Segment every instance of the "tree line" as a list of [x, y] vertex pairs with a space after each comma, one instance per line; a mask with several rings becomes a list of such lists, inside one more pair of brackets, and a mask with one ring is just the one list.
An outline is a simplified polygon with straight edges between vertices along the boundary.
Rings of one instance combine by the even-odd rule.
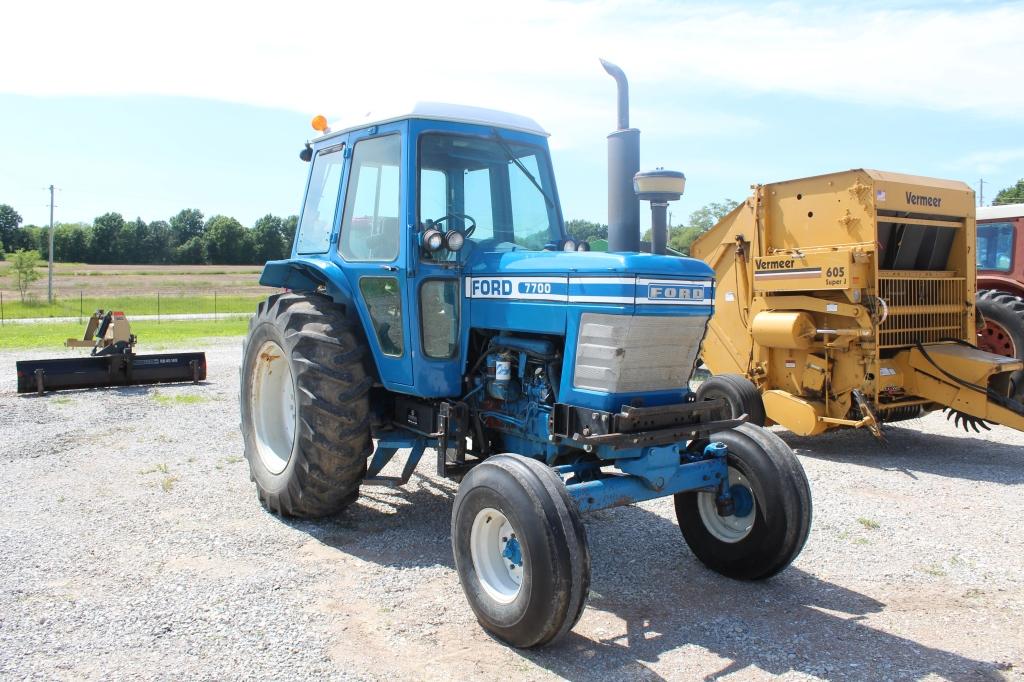
[[[169, 219], [147, 222], [140, 218], [126, 220], [120, 213], [112, 212], [98, 217], [91, 223], [59, 223], [54, 225], [54, 260], [60, 262], [85, 262], [95, 264], [255, 264], [289, 257], [297, 223], [297, 216], [279, 217], [269, 213], [257, 220], [252, 227], [246, 227], [233, 217], [217, 215], [207, 218], [197, 209], [185, 209]], [[49, 258], [49, 228], [30, 225], [22, 226], [23, 219], [14, 208], [0, 203], [0, 256], [21, 250], [38, 252], [43, 258]]]
[[[99, 264], [255, 264], [289, 257], [299, 217], [292, 215], [284, 218], [267, 213], [248, 228], [234, 218], [218, 214], [207, 218], [197, 209], [184, 209], [170, 219], [147, 222], [140, 218], [126, 220], [120, 213], [112, 212], [98, 217], [91, 223], [57, 223], [54, 232], [54, 260], [61, 262], [85, 262]], [[21, 250], [38, 252], [43, 259], [49, 258], [49, 228], [30, 225], [22, 226], [23, 219], [11, 205], [0, 204], [0, 257]], [[727, 198], [721, 202], [712, 202], [691, 213], [686, 224], [670, 226], [668, 247], [687, 256], [692, 242], [739, 204]], [[577, 219], [566, 222], [568, 233], [577, 240], [607, 239], [608, 229], [606, 224]], [[1024, 178], [1014, 185], [1001, 190], [993, 201], [994, 205], [1024, 202]], [[650, 231], [643, 238], [650, 241]]]

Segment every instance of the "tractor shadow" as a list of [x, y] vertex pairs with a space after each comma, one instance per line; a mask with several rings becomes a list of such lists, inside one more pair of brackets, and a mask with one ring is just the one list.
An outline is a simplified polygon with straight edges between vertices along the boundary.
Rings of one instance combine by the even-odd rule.
[[[723, 658], [722, 668], [703, 679], [717, 679], [751, 667], [777, 676], [792, 671], [833, 679], [918, 678], [933, 674], [954, 679], [1003, 679], [992, 663], [975, 660], [878, 630], [862, 621], [886, 608], [883, 602], [792, 567], [769, 581], [749, 583], [727, 579], [703, 567], [688, 550], [675, 522], [640, 507], [633, 506], [601, 511], [585, 516], [592, 561], [592, 585], [586, 612], [576, 630], [554, 646], [514, 653], [565, 679], [583, 681], [603, 679], [664, 679], [648, 666], [691, 645]], [[315, 522], [282, 520], [331, 547], [383, 566], [404, 568], [442, 566], [455, 570], [450, 547], [450, 516], [456, 485], [416, 473], [411, 491], [364, 487], [361, 501], [336, 518]], [[900, 672], [878, 669], [888, 661], [898, 661]], [[688, 677], [682, 670], [671, 678]]]
[[[920, 678], [932, 674], [957, 679], [1003, 679], [993, 663], [975, 660], [884, 632], [864, 622], [872, 614], [883, 612], [885, 603], [820, 578], [794, 565], [766, 582], [742, 582], [725, 578], [704, 567], [687, 549], [676, 523], [636, 506], [598, 512], [586, 519], [592, 562], [591, 594], [581, 624], [555, 647], [518, 653], [550, 671], [569, 680], [626, 679], [665, 679], [648, 666], [688, 646], [701, 647], [725, 660], [720, 669], [702, 679], [713, 680], [750, 668], [778, 676], [792, 671], [834, 679]], [[891, 661], [903, 668], [899, 672], [880, 668]]]
[[881, 443], [863, 429], [839, 429], [814, 437], [798, 436], [784, 429], [773, 429], [799, 456], [890, 471], [899, 471], [914, 479], [921, 473], [944, 477], [1004, 484], [1024, 484], [1024, 446], [998, 441], [1008, 429], [994, 425], [991, 432], [983, 432], [985, 437], [973, 433], [954, 436], [927, 431], [935, 426], [932, 419], [901, 422], [885, 426], [886, 443]]

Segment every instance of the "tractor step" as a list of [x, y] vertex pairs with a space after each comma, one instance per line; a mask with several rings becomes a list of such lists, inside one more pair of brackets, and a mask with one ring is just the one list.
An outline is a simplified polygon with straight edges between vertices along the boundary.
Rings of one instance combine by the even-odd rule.
[[205, 354], [200, 352], [142, 355], [123, 353], [70, 358], [31, 360], [20, 361], [16, 363], [18, 393], [37, 393], [41, 395], [47, 391], [144, 384], [184, 382], [197, 383], [205, 379], [207, 368]]

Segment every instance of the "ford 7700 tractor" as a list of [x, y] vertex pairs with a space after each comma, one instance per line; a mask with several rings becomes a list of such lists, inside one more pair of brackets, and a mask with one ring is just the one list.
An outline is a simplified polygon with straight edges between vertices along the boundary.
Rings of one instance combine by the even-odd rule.
[[[620, 69], [604, 64], [619, 86], [619, 128], [609, 136], [610, 252], [588, 252], [566, 235], [544, 131], [529, 118], [470, 107], [424, 104], [397, 116], [330, 131], [320, 116], [313, 124], [322, 133], [299, 155], [312, 164], [291, 259], [266, 263], [260, 283], [289, 291], [268, 297], [251, 321], [242, 364], [241, 407], [246, 456], [263, 506], [284, 516], [315, 517], [337, 514], [356, 499], [361, 485], [403, 485], [428, 449], [435, 453], [437, 474], [460, 482], [451, 517], [451, 547], [465, 595], [484, 629], [517, 648], [544, 645], [568, 632], [581, 616], [589, 590], [590, 557], [581, 513], [672, 495], [682, 536], [698, 559], [715, 571], [739, 579], [767, 578], [788, 566], [804, 545], [812, 516], [809, 486], [797, 458], [776, 435], [730, 414], [725, 400], [697, 401], [687, 387], [713, 310], [713, 270], [698, 260], [639, 252], [639, 199], [632, 186], [639, 164], [639, 131], [629, 127], [627, 83]], [[644, 199], [673, 198], [682, 193], [682, 174], [657, 172], [636, 177]], [[401, 451], [405, 459], [399, 476], [382, 476], [382, 470]]]

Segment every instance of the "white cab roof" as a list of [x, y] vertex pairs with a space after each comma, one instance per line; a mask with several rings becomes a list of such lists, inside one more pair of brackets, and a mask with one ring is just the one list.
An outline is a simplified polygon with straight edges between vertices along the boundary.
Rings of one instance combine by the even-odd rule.
[[450, 121], [486, 125], [545, 136], [549, 135], [537, 122], [530, 118], [516, 114], [472, 106], [432, 102], [417, 102], [411, 106], [390, 110], [386, 112], [371, 111], [361, 118], [345, 120], [331, 125], [329, 133], [317, 138], [317, 142], [353, 130], [400, 120], [417, 118], [422, 119]]
[[1008, 204], [1005, 205], [981, 207], [977, 208], [976, 217], [979, 220], [1024, 217], [1024, 204]]

